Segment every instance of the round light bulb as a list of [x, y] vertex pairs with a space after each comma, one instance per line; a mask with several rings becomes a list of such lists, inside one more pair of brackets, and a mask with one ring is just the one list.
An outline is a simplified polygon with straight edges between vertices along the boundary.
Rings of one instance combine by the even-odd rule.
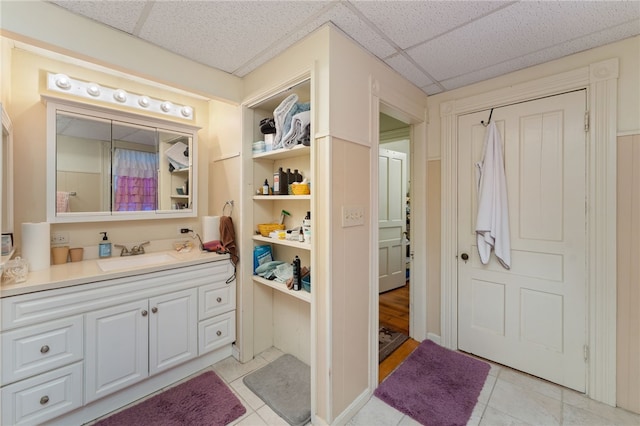
[[138, 99], [138, 103], [141, 107], [146, 108], [150, 105], [150, 99], [146, 96], [142, 96]]
[[187, 106], [183, 106], [181, 109], [181, 114], [185, 117], [191, 117], [192, 113], [193, 115], [193, 110], [191, 107]]
[[89, 84], [86, 90], [88, 94], [94, 97], [96, 97], [100, 95], [100, 87], [98, 84], [94, 83], [89, 83]]
[[161, 103], [160, 107], [162, 111], [167, 113], [171, 111], [172, 106], [171, 102], [167, 101]]
[[68, 76], [64, 74], [57, 74], [55, 77], [55, 84], [60, 88], [65, 90], [71, 88], [71, 82]]
[[114, 92], [113, 96], [116, 101], [121, 102], [125, 102], [127, 99], [127, 94], [124, 90], [120, 89], [118, 89]]

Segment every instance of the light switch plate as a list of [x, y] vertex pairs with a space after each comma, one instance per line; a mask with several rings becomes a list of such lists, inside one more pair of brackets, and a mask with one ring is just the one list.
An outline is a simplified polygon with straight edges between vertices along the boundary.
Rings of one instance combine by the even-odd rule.
[[363, 206], [342, 206], [342, 227], [347, 227], [360, 226], [364, 225], [365, 214]]

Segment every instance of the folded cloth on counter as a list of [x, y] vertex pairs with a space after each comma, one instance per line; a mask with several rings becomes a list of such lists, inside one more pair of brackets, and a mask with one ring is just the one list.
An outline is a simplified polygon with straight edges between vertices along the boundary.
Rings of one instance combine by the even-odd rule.
[[310, 123], [310, 111], [309, 110], [300, 112], [292, 116], [291, 125], [289, 131], [283, 136], [282, 140], [282, 144], [284, 148], [291, 148], [298, 144], [302, 142], [302, 140], [306, 126]]
[[291, 94], [280, 103], [276, 108], [273, 113], [276, 131], [273, 143], [273, 148], [276, 149], [280, 146], [280, 142], [282, 137], [286, 132], [285, 127], [285, 122], [286, 118], [289, 113], [294, 107], [299, 99], [296, 94]]

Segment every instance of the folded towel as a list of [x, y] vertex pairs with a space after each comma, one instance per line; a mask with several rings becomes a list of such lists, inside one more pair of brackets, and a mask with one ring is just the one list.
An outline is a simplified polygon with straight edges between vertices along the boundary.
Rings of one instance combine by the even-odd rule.
[[69, 199], [70, 193], [68, 192], [61, 191], [57, 191], [56, 210], [56, 212], [70, 212], [70, 208]]
[[286, 133], [285, 127], [285, 121], [287, 116], [291, 110], [296, 104], [299, 98], [296, 94], [291, 94], [280, 103], [276, 108], [273, 113], [275, 124], [276, 131], [275, 136], [273, 143], [273, 148], [276, 149], [279, 147], [281, 139], [284, 133]]
[[283, 136], [282, 140], [282, 144], [284, 148], [291, 148], [296, 145], [300, 143], [304, 134], [304, 130], [310, 121], [310, 111], [308, 110], [296, 114], [292, 117], [291, 126], [289, 131]]

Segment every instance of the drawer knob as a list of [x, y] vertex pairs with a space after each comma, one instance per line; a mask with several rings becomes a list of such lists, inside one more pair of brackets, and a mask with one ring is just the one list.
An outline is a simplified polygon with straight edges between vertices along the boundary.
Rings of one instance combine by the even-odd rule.
[[142, 310], [141, 314], [144, 318], [145, 317], [148, 315], [148, 312], [145, 310]]
[[216, 299], [218, 303], [221, 303], [222, 302], [222, 298], [221, 297], [217, 297], [217, 299]]
[[51, 348], [47, 345], [43, 345], [40, 350], [41, 353], [44, 354], [48, 353], [50, 349]]
[[158, 312], [158, 308], [157, 307], [153, 307], [152, 309], [152, 313], [156, 313]]
[[49, 397], [45, 395], [46, 396], [41, 397], [40, 402], [41, 405], [44, 405], [48, 403], [49, 401]]
[[217, 336], [221, 336], [222, 334], [223, 333], [219, 330], [216, 332]]

